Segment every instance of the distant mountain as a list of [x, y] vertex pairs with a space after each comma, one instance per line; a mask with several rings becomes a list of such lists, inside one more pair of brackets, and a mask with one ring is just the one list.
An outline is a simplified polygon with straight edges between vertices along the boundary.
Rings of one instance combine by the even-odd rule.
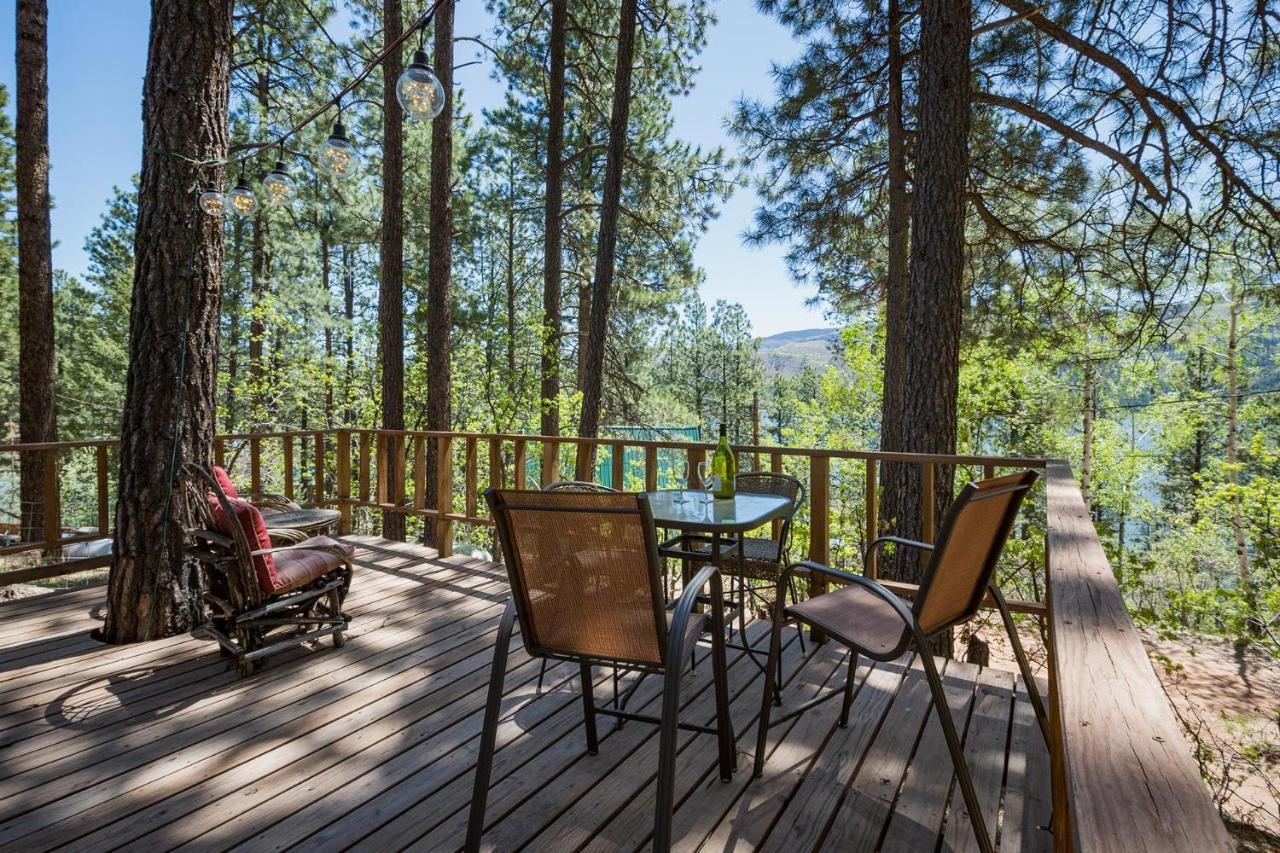
[[771, 372], [791, 376], [807, 365], [820, 371], [834, 360], [831, 344], [839, 338], [840, 329], [828, 328], [818, 328], [783, 332], [759, 339], [759, 351], [767, 369]]

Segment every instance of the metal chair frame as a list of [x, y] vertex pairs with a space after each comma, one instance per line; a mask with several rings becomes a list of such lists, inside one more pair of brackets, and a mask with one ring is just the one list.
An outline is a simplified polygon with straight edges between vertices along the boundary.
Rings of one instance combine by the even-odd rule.
[[[717, 735], [719, 751], [719, 770], [722, 781], [729, 782], [736, 767], [735, 736], [730, 716], [723, 616], [720, 573], [716, 566], [706, 566], [685, 587], [675, 605], [669, 628], [659, 583], [660, 565], [653, 519], [646, 495], [636, 495], [636, 510], [613, 510], [594, 507], [540, 506], [535, 503], [507, 504], [492, 487], [485, 492], [502, 546], [512, 590], [500, 622], [492, 666], [464, 849], [469, 853], [480, 849], [510, 644], [514, 627], [519, 622], [525, 650], [532, 657], [579, 663], [587, 750], [592, 756], [598, 753], [597, 713], [619, 719], [652, 723], [659, 726], [659, 756], [653, 849], [666, 852], [671, 846], [671, 820], [674, 807], [677, 737], [680, 730]], [[648, 571], [662, 658], [661, 663], [579, 655], [540, 646], [523, 585], [519, 553], [513, 545], [507, 514], [509, 510], [601, 513], [638, 512], [645, 530]], [[692, 653], [696, 638], [685, 639], [694, 605], [710, 603], [712, 663], [717, 722], [714, 728], [679, 721], [681, 664]], [[664, 676], [661, 717], [627, 712], [620, 706], [604, 707], [595, 704], [591, 669], [595, 665]], [[536, 501], [537, 492], [528, 492], [529, 498]], [[699, 595], [706, 588], [710, 595]]]
[[[768, 729], [840, 694], [843, 699], [838, 725], [846, 727], [854, 694], [856, 668], [860, 655], [879, 662], [893, 661], [912, 648], [921, 662], [960, 787], [981, 850], [991, 853], [994, 849], [963, 752], [962, 742], [952, 720], [942, 682], [929, 645], [930, 638], [973, 618], [988, 592], [999, 609], [1042, 733], [1048, 743], [1048, 716], [1006, 602], [994, 579], [994, 569], [1024, 497], [1038, 475], [1029, 470], [1020, 483], [980, 493], [975, 483], [968, 483], [953, 502], [944, 520], [936, 546], [895, 536], [881, 536], [868, 547], [864, 560], [864, 575], [857, 575], [806, 560], [789, 565], [778, 582], [778, 596], [782, 595], [786, 581], [798, 567], [867, 590], [891, 606], [903, 623], [902, 636], [892, 649], [882, 653], [873, 653], [852, 639], [821, 625], [835, 641], [849, 648], [851, 654], [845, 683], [789, 710], [785, 715], [771, 719], [777, 685], [774, 674], [781, 647], [781, 631], [788, 620], [811, 624], [800, 614], [791, 613], [780, 596], [775, 609], [770, 641], [770, 661], [766, 669], [753, 772], [757, 778], [763, 774]], [[962, 614], [926, 635], [918, 619], [936, 578], [937, 569], [966, 502], [985, 499], [1016, 490], [1018, 497], [1006, 512], [981, 575], [986, 582], [975, 584], [975, 591]], [[891, 591], [865, 576], [875, 551], [888, 544], [912, 548], [933, 554], [912, 608]]]

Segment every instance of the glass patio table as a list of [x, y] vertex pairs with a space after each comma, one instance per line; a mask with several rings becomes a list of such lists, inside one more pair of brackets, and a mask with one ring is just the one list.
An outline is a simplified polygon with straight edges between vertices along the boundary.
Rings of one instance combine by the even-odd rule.
[[[659, 490], [646, 493], [656, 527], [680, 532], [680, 541], [687, 542], [691, 533], [710, 542], [710, 551], [696, 551], [686, 548], [672, 548], [670, 542], [663, 545], [661, 550], [664, 555], [683, 560], [683, 581], [689, 582], [692, 561], [709, 562], [726, 567], [732, 574], [732, 565], [727, 562], [735, 551], [741, 556], [739, 536], [787, 515], [792, 503], [784, 497], [772, 495], [740, 493], [731, 499], [709, 500], [707, 492], [699, 490]], [[733, 602], [733, 591], [727, 592], [730, 608], [738, 610], [741, 645], [729, 644], [734, 648], [746, 651], [753, 662], [762, 668], [745, 636], [745, 614], [746, 606], [745, 581], [740, 572], [735, 577], [738, 596], [738, 602]]]

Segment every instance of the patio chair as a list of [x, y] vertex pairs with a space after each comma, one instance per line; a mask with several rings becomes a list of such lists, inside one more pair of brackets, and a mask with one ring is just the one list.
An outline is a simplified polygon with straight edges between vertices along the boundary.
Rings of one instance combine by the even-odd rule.
[[[867, 550], [867, 559], [886, 543], [931, 553], [919, 590], [910, 606], [876, 581], [809, 561], [789, 566], [779, 579], [764, 694], [762, 698], [754, 767], [756, 778], [762, 774], [776, 686], [774, 676], [783, 625], [790, 620], [819, 629], [851, 651], [846, 683], [798, 706], [771, 724], [787, 720], [834, 696], [844, 696], [838, 724], [847, 726], [859, 655], [881, 662], [892, 661], [911, 648], [921, 661], [969, 815], [982, 851], [994, 850], [929, 645], [930, 637], [972, 619], [989, 593], [1001, 614], [1042, 731], [1047, 734], [1047, 716], [1011, 615], [994, 579], [996, 565], [1022, 502], [1038, 476], [1033, 470], [965, 485], [946, 513], [936, 546], [892, 536], [879, 537]], [[787, 607], [782, 596], [787, 581], [799, 566], [845, 585], [841, 588]]]
[[196, 631], [216, 641], [236, 661], [242, 676], [250, 675], [261, 659], [299, 644], [329, 636], [337, 647], [344, 644], [343, 632], [349, 627], [349, 617], [340, 610], [350, 586], [354, 548], [325, 536], [312, 537], [291, 545], [274, 548], [261, 512], [246, 500], [228, 497], [217, 477], [205, 468], [192, 464], [184, 468], [200, 527], [189, 531], [189, 554], [200, 563], [204, 576], [204, 601], [210, 611], [208, 621]]
[[[718, 736], [720, 779], [730, 782], [735, 765], [733, 728], [730, 719], [719, 571], [712, 565], [701, 569], [672, 607], [666, 607], [660, 585], [660, 567], [653, 519], [646, 495], [598, 492], [487, 490], [486, 495], [502, 547], [511, 593], [499, 626], [480, 744], [465, 849], [479, 851], [512, 630], [518, 620], [525, 649], [530, 656], [579, 664], [588, 753], [598, 753], [596, 714], [657, 724], [660, 728], [654, 849], [669, 850], [674, 797], [677, 733], [681, 729]], [[714, 728], [679, 722], [681, 669], [709, 617], [711, 625], [712, 665], [717, 714]], [[625, 705], [597, 706], [593, 696], [593, 665], [664, 676], [661, 717], [625, 712]], [[708, 605], [709, 614], [692, 612], [696, 602]]]

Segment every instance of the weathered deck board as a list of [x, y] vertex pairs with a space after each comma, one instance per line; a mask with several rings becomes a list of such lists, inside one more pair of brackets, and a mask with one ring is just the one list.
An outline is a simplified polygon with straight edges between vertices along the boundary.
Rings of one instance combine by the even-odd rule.
[[[500, 567], [464, 558], [437, 559], [427, 548], [352, 536], [359, 548], [357, 579], [347, 605], [356, 620], [345, 648], [309, 647], [278, 656], [255, 677], [241, 681], [210, 644], [182, 637], [131, 647], [104, 647], [87, 636], [100, 618], [101, 586], [0, 605], [0, 844], [30, 849], [128, 847], [154, 849], [457, 850], [465, 824], [494, 634], [506, 583]], [[968, 847], [963, 807], [949, 801], [949, 764], [917, 665], [860, 663], [850, 726], [837, 727], [838, 699], [772, 729], [765, 779], [750, 779], [761, 673], [741, 652], [730, 651], [730, 700], [738, 743], [738, 771], [730, 784], [719, 781], [714, 738], [681, 733], [673, 836], [679, 849], [929, 849], [940, 842]], [[512, 653], [488, 810], [488, 848], [644, 850], [651, 833], [657, 736], [652, 726], [601, 719], [600, 754], [585, 754], [576, 667], [551, 666], [542, 693], [535, 692], [538, 665], [517, 644]], [[1049, 804], [1047, 755], [1022, 685], [1006, 674], [948, 661], [946, 675], [953, 716], [966, 734], [984, 800], [1003, 808], [1002, 849], [1046, 849]], [[806, 660], [790, 631], [784, 651], [788, 704], [843, 683], [848, 657], [834, 644], [812, 649]], [[705, 647], [696, 671], [686, 674], [682, 696], [685, 718], [709, 723], [714, 713]], [[662, 684], [651, 677], [637, 691], [631, 707], [656, 709]], [[601, 700], [613, 690], [607, 672], [596, 671], [594, 689]], [[756, 623], [748, 634], [762, 641], [766, 627]]]

